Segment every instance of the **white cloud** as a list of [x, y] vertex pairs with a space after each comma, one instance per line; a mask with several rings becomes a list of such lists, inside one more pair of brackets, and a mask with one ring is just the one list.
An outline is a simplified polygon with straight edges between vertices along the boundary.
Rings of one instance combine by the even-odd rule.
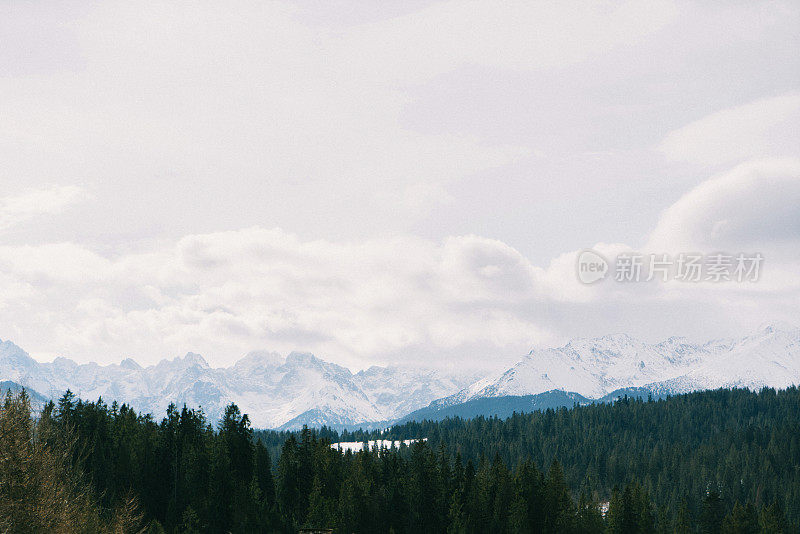
[[[664, 213], [647, 247], [755, 246], [785, 266], [742, 296], [739, 288], [672, 288], [656, 285], [581, 285], [575, 280], [575, 252], [559, 253], [606, 239], [595, 247], [607, 257], [634, 248], [672, 191], [672, 172], [651, 148], [657, 138], [668, 158], [724, 168], [762, 156], [797, 156], [797, 92], [718, 112], [665, 136], [664, 128], [691, 109], [716, 109], [732, 87], [751, 95], [780, 94], [795, 85], [797, 7], [791, 3], [750, 4], [726, 9], [659, 2], [547, 2], [506, 4], [446, 1], [390, 11], [338, 7], [334, 23], [318, 13], [328, 8], [264, 2], [190, 6], [106, 2], [0, 8], [0, 29], [8, 46], [0, 49], [0, 159], [14, 191], [35, 190], [0, 201], [0, 230], [39, 217], [0, 248], [0, 333], [34, 352], [108, 361], [131, 355], [146, 362], [192, 350], [221, 365], [253, 348], [311, 350], [346, 364], [399, 359], [433, 362], [451, 356], [478, 363], [497, 353], [516, 357], [532, 344], [618, 330], [652, 336], [690, 332], [716, 322], [721, 330], [758, 317], [796, 313], [796, 286], [788, 276], [797, 229], [793, 163], [752, 163], [698, 187]], [[76, 182], [78, 177], [98, 200], [83, 210], [69, 210], [69, 221], [38, 215], [62, 211], [85, 194], [76, 188], [42, 185]], [[606, 155], [600, 158], [577, 157], [584, 152]]]
[[651, 250], [676, 251], [703, 251], [726, 250], [733, 252], [758, 250], [788, 244], [795, 246], [800, 239], [800, 159], [753, 160], [701, 183], [664, 211], [650, 237], [647, 248]]
[[711, 165], [742, 161], [755, 157], [782, 156], [795, 156], [800, 145], [800, 93], [794, 92], [774, 97], [762, 99], [736, 107], [719, 111], [669, 133], [657, 148], [670, 158]]
[[[441, 244], [413, 238], [400, 238], [359, 243], [307, 241], [277, 229], [254, 228], [186, 237], [171, 246], [144, 254], [105, 258], [80, 246], [68, 244], [0, 248], [0, 265], [15, 286], [29, 284], [33, 294], [0, 292], [0, 323], [32, 333], [50, 331], [51, 343], [69, 354], [91, 358], [117, 358], [129, 353], [147, 361], [188, 350], [202, 350], [217, 362], [230, 360], [253, 347], [266, 346], [286, 351], [298, 348], [315, 350], [344, 361], [359, 363], [413, 346], [447, 350], [473, 343], [495, 346], [527, 347], [546, 331], [509, 308], [536, 295], [537, 271], [517, 252], [501, 242], [469, 236], [450, 239]], [[15, 314], [24, 305], [42, 311], [34, 316]]]
[[514, 70], [538, 70], [577, 63], [621, 45], [630, 45], [669, 24], [679, 13], [674, 3], [659, 1], [645, 4], [633, 1], [587, 5], [583, 2], [510, 2], [501, 9], [490, 3], [473, 0], [439, 2], [410, 14], [359, 27], [335, 41], [334, 52], [345, 57], [360, 57], [349, 66], [359, 78], [366, 77], [382, 80], [398, 78], [407, 83], [418, 83], [463, 64], [491, 65]]
[[13, 227], [41, 215], [58, 213], [85, 196], [82, 188], [75, 186], [53, 186], [45, 188], [33, 189], [19, 194], [0, 198], [0, 231]]
[[[440, 132], [404, 126], [402, 114], [416, 99], [411, 90], [442, 74], [473, 64], [514, 71], [535, 72], [575, 65], [606, 52], [635, 44], [668, 25], [679, 13], [670, 2], [585, 5], [580, 2], [513, 3], [502, 9], [479, 2], [445, 2], [402, 11], [406, 14], [366, 17], [358, 24], [319, 23], [320, 17], [299, 6], [280, 2], [190, 6], [160, 2], [144, 8], [123, 2], [81, 3], [69, 7], [7, 9], [0, 17], [0, 26], [10, 45], [0, 53], [4, 71], [18, 74], [0, 78], [0, 157], [11, 175], [28, 182], [81, 176], [102, 201], [91, 214], [77, 215], [77, 228], [97, 239], [152, 237], [163, 227], [171, 236], [252, 225], [285, 226], [305, 235], [370, 236], [408, 232], [456, 194], [460, 181], [504, 167], [541, 151], [537, 143], [520, 139], [487, 139], [484, 132]], [[340, 11], [372, 10], [351, 6]]]
[[[191, 235], [141, 253], [105, 256], [74, 243], [0, 247], [0, 322], [6, 332], [24, 332], [35, 354], [60, 352], [86, 360], [115, 361], [131, 354], [145, 363], [191, 350], [202, 352], [215, 364], [227, 364], [251, 349], [265, 348], [284, 352], [302, 348], [355, 367], [382, 361], [435, 364], [457, 357], [462, 365], [495, 365], [491, 356], [514, 358], [532, 346], [553, 344], [573, 335], [623, 330], [658, 338], [668, 320], [673, 333], [695, 333], [718, 322], [715, 332], [735, 324], [758, 324], [766, 318], [791, 319], [800, 285], [790, 273], [798, 268], [796, 255], [777, 255], [783, 246], [795, 251], [800, 244], [796, 214], [799, 174], [797, 161], [756, 161], [703, 183], [667, 209], [642, 252], [675, 251], [678, 246], [709, 253], [705, 247], [744, 246], [757, 241], [772, 265], [757, 285], [656, 283], [620, 284], [609, 280], [590, 286], [579, 284], [575, 272], [576, 252], [561, 254], [545, 270], [502, 241], [471, 235], [448, 238], [440, 242], [411, 237], [384, 238], [357, 242], [303, 239], [284, 230], [255, 227], [232, 231]], [[593, 247], [610, 260], [621, 252], [636, 250], [628, 244], [600, 244]]]

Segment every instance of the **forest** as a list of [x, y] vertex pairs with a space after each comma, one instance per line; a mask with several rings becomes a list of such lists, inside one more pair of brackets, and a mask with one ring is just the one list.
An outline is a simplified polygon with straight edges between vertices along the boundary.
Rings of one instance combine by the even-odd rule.
[[[288, 432], [256, 430], [234, 404], [228, 406], [221, 421], [212, 426], [199, 408], [171, 406], [160, 422], [123, 404], [81, 400], [68, 391], [56, 402], [33, 411], [26, 394], [6, 395], [0, 408], [0, 532], [86, 532], [211, 533], [295, 532], [303, 528], [331, 528], [334, 532], [551, 533], [787, 533], [800, 531], [800, 390], [794, 387], [784, 390], [718, 390], [672, 396], [661, 400], [624, 398], [612, 404], [596, 404], [496, 418], [411, 422], [379, 432], [337, 432], [326, 428]], [[329, 446], [335, 441], [424, 438], [428, 441], [391, 449], [342, 453]]]

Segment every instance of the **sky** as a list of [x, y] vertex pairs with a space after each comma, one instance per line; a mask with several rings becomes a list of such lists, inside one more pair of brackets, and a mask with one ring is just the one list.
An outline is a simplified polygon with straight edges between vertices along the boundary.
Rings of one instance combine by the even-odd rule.
[[[533, 348], [559, 345], [573, 338], [625, 332], [652, 343], [677, 334], [696, 341], [744, 334], [770, 322], [798, 323], [800, 298], [800, 6], [797, 2], [472, 2], [22, 2], [0, 2], [0, 339], [13, 341], [42, 362], [60, 356], [108, 364], [130, 357], [145, 365], [194, 351], [216, 366], [228, 366], [250, 350], [308, 351], [356, 370], [374, 364], [492, 367], [512, 362]], [[743, 282], [617, 282], [612, 277], [617, 254], [724, 254], [762, 255], [759, 279]], [[585, 285], [575, 275], [578, 256], [588, 248], [610, 261], [608, 278]]]

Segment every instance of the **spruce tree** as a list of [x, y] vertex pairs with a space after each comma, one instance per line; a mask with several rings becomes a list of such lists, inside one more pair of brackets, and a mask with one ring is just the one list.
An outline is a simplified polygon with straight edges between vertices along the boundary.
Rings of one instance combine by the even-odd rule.
[[744, 506], [737, 501], [732, 510], [724, 519], [722, 525], [722, 531], [728, 534], [758, 534], [759, 530], [758, 516], [755, 510], [750, 503]]
[[701, 534], [720, 534], [722, 531], [722, 522], [725, 515], [724, 505], [720, 493], [714, 489], [707, 492], [702, 502], [701, 511], [699, 519], [699, 525]]
[[575, 514], [574, 505], [566, 482], [561, 464], [554, 458], [547, 475], [544, 487], [544, 502], [545, 512], [544, 533], [565, 533], [574, 531]]

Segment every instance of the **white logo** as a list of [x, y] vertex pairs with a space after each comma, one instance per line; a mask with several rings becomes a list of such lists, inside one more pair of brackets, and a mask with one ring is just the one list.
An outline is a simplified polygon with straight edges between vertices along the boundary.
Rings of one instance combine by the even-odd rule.
[[590, 249], [585, 249], [578, 256], [576, 267], [578, 279], [585, 284], [590, 284], [600, 280], [604, 279], [608, 271], [609, 266], [605, 258], [595, 251]]

